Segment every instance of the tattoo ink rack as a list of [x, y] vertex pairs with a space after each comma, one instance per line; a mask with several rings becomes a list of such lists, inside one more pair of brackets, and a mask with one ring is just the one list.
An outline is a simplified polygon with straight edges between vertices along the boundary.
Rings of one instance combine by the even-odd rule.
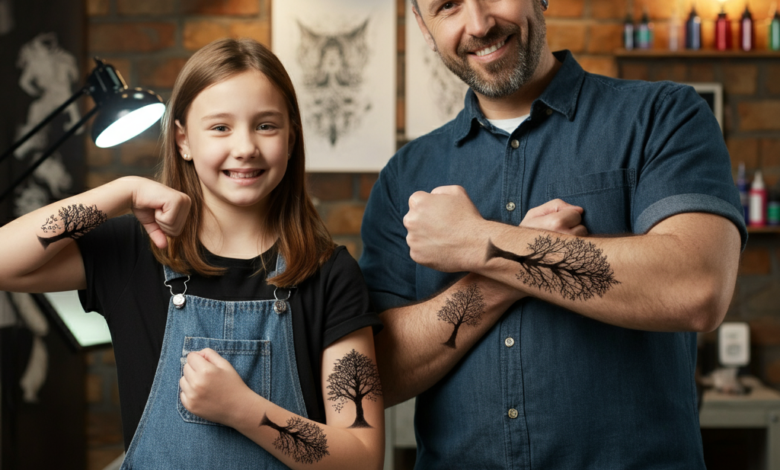
[[0, 163], [11, 155], [28, 140], [83, 95], [90, 95], [95, 103], [94, 107], [72, 126], [52, 145], [20, 176], [0, 195], [0, 202], [10, 194], [70, 137], [78, 131], [93, 115], [98, 114], [93, 124], [91, 136], [96, 145], [103, 148], [117, 145], [138, 135], [159, 120], [165, 109], [162, 99], [154, 91], [137, 88], [129, 89], [119, 72], [112, 66], [95, 57], [96, 66], [87, 79], [86, 85], [75, 93], [14, 144], [0, 156]]

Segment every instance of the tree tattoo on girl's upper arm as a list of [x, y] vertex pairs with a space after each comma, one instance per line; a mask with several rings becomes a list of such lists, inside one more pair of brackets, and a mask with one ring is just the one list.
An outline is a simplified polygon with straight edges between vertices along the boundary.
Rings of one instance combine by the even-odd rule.
[[360, 428], [371, 427], [364, 417], [363, 398], [376, 402], [377, 397], [382, 395], [381, 384], [377, 368], [374, 362], [367, 356], [354, 350], [347, 354], [343, 358], [336, 360], [333, 373], [328, 376], [328, 400], [337, 402], [333, 405], [338, 413], [348, 401], [354, 402], [356, 409], [356, 418], [350, 428]]
[[58, 213], [58, 216], [53, 215], [49, 216], [41, 227], [44, 233], [56, 232], [62, 230], [59, 234], [45, 238], [38, 236], [39, 241], [45, 249], [51, 244], [62, 239], [67, 238], [78, 239], [107, 220], [107, 216], [94, 205], [87, 207], [81, 204], [61, 208]]
[[445, 304], [437, 314], [439, 320], [452, 324], [454, 328], [448, 340], [442, 344], [452, 348], [456, 348], [456, 337], [460, 327], [464, 324], [470, 326], [476, 326], [480, 323], [481, 318], [485, 311], [485, 303], [481, 292], [477, 284], [475, 283], [470, 285], [465, 289], [457, 291], [447, 300]]
[[566, 300], [587, 300], [598, 294], [600, 298], [613, 286], [621, 283], [614, 279], [614, 273], [603, 252], [592, 243], [579, 238], [563, 240], [546, 235], [539, 237], [527, 247], [532, 252], [527, 255], [518, 255], [498, 248], [489, 239], [486, 259], [502, 258], [517, 262], [522, 266], [516, 277], [525, 284], [551, 293], [556, 290]]
[[286, 426], [281, 426], [271, 421], [265, 413], [259, 426], [268, 426], [280, 433], [273, 443], [274, 447], [297, 462], [308, 464], [316, 463], [329, 454], [326, 436], [320, 427], [299, 417], [288, 418]]

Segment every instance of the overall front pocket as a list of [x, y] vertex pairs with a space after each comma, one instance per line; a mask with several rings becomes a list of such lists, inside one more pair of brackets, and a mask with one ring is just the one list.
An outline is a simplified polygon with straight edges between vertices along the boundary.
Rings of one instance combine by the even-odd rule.
[[[233, 366], [244, 381], [252, 390], [265, 398], [270, 398], [271, 386], [271, 342], [266, 340], [232, 340], [197, 337], [185, 337], [181, 360], [180, 376], [183, 376], [183, 368], [187, 361], [187, 355], [191, 352], [199, 351], [205, 348], [210, 348], [217, 352]], [[215, 425], [219, 424], [201, 418], [188, 411], [183, 405], [180, 398], [181, 390], [177, 385], [177, 405], [179, 413], [184, 421], [192, 423]]]

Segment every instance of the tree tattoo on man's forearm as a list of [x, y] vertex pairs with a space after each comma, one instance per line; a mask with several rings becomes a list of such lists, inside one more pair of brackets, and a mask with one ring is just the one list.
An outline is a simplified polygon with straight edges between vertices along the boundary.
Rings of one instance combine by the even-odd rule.
[[328, 376], [328, 401], [335, 401], [334, 407], [339, 414], [344, 405], [349, 401], [353, 402], [356, 407], [356, 418], [350, 428], [358, 428], [373, 427], [364, 419], [363, 398], [374, 401], [382, 394], [381, 383], [376, 365], [369, 357], [354, 350], [347, 354], [343, 358], [336, 360], [333, 373]]
[[453, 325], [453, 330], [448, 340], [442, 344], [452, 348], [456, 348], [456, 338], [461, 325], [476, 326], [480, 323], [481, 318], [485, 311], [485, 303], [477, 283], [472, 283], [465, 289], [455, 292], [445, 303], [445, 304], [437, 314], [438, 319]]
[[81, 204], [61, 208], [58, 213], [58, 216], [53, 215], [49, 216], [41, 227], [42, 231], [46, 234], [63, 230], [59, 234], [45, 238], [38, 236], [39, 241], [45, 249], [51, 244], [62, 239], [67, 238], [78, 239], [107, 220], [107, 216], [94, 205], [87, 207]]
[[611, 267], [602, 251], [593, 244], [580, 238], [570, 239], [553, 238], [547, 235], [539, 237], [528, 246], [530, 253], [526, 255], [519, 255], [498, 248], [489, 239], [486, 260], [502, 258], [517, 262], [522, 266], [517, 278], [525, 284], [551, 293], [558, 292], [566, 300], [587, 300], [598, 294], [600, 298], [613, 286], [621, 283], [616, 281]]
[[329, 454], [326, 436], [320, 427], [299, 417], [288, 418], [286, 426], [281, 426], [271, 421], [265, 413], [259, 426], [268, 426], [277, 431], [279, 436], [273, 442], [274, 447], [285, 455], [290, 457], [297, 462], [308, 464], [316, 463]]

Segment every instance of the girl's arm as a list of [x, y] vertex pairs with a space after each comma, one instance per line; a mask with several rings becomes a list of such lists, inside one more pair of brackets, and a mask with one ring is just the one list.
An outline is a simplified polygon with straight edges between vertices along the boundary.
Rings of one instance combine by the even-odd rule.
[[182, 404], [191, 412], [203, 418], [232, 427], [254, 441], [292, 469], [382, 469], [384, 454], [384, 409], [374, 350], [372, 329], [367, 327], [343, 337], [322, 352], [322, 382], [323, 396], [326, 406], [326, 425], [317, 423], [290, 412], [272, 403], [249, 389], [229, 362], [210, 349], [190, 353], [180, 382]]
[[74, 241], [92, 230], [110, 218], [132, 211], [142, 223], [157, 246], [167, 247], [166, 235], [173, 236], [180, 234], [189, 211], [190, 201], [189, 196], [147, 179], [138, 177], [125, 177], [65, 200], [56, 202], [21, 217], [0, 228], [0, 286], [0, 290], [18, 292], [46, 292], [81, 289], [86, 287], [85, 273], [80, 252]]

